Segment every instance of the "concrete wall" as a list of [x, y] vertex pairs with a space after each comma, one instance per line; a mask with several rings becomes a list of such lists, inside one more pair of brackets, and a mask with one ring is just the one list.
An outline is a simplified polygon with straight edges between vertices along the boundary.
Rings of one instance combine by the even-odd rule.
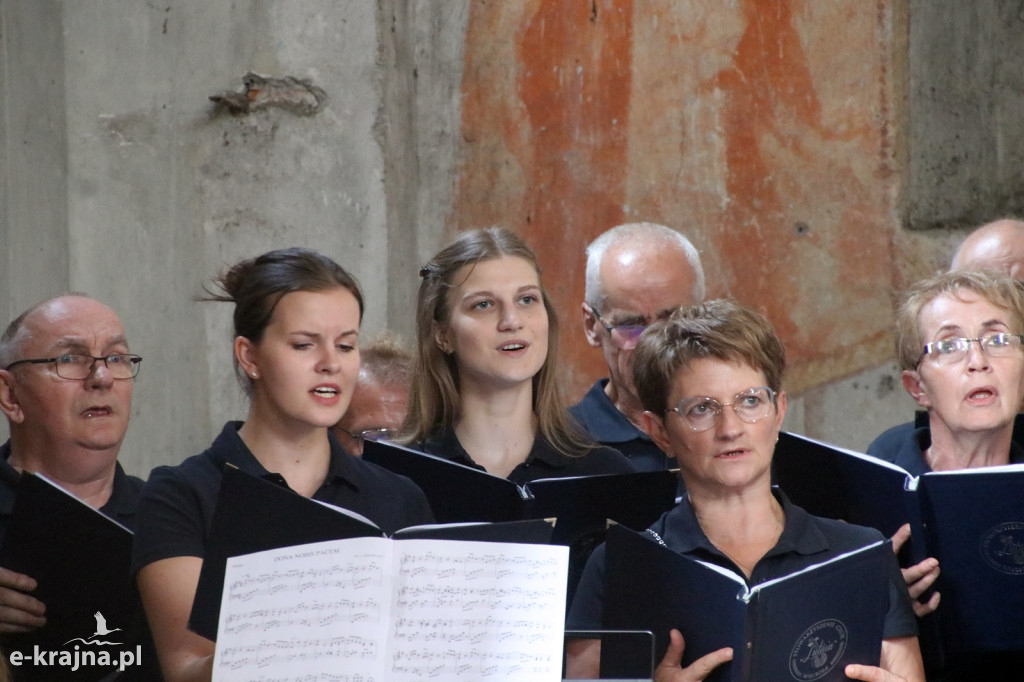
[[38, 2], [1, 3], [2, 69], [0, 73], [0, 102], [3, 108], [3, 123], [0, 127], [0, 156], [3, 160], [0, 187], [4, 229], [0, 231], [0, 244], [3, 248], [3, 294], [0, 298], [0, 308], [6, 321], [40, 298], [61, 292], [69, 287], [69, 251], [67, 206], [68, 148], [65, 114], [66, 101], [62, 26], [61, 21], [62, 3], [58, 0], [42, 0]]
[[911, 229], [972, 226], [1006, 214], [1024, 214], [1024, 148], [1020, 140], [1020, 122], [1024, 106], [1024, 43], [1018, 38], [1024, 26], [1024, 9], [1019, 3], [913, 0], [911, 4], [910, 43], [912, 47], [907, 94], [911, 115], [907, 120], [907, 133], [912, 152], [907, 157], [904, 224]]
[[[231, 370], [230, 308], [224, 304], [194, 302], [206, 281], [233, 262], [279, 246], [314, 246], [354, 272], [367, 292], [366, 332], [391, 326], [408, 335], [415, 284], [414, 265], [436, 248], [444, 225], [458, 109], [464, 6], [456, 4], [312, 0], [211, 3], [195, 0], [148, 3], [5, 0], [0, 4], [5, 68], [3, 72], [4, 207], [0, 232], [6, 260], [0, 291], [4, 320], [41, 299], [69, 289], [87, 292], [121, 312], [134, 350], [145, 357], [135, 394], [132, 425], [122, 454], [129, 470], [140, 474], [161, 463], [174, 463], [206, 446], [226, 419], [244, 417], [246, 407]], [[247, 72], [308, 80], [328, 93], [327, 107], [311, 117], [274, 107], [239, 116], [217, 111], [208, 96], [242, 89], [242, 76]]]
[[[206, 445], [225, 419], [243, 417], [246, 407], [231, 373], [229, 311], [225, 305], [193, 302], [211, 276], [240, 258], [290, 244], [317, 247], [353, 271], [367, 290], [366, 332], [390, 326], [410, 340], [417, 268], [457, 229], [500, 223], [519, 231], [537, 247], [567, 332], [562, 349], [573, 398], [604, 371], [578, 329], [584, 244], [622, 220], [656, 220], [687, 232], [703, 251], [713, 295], [730, 295], [766, 310], [784, 336], [791, 358], [789, 428], [856, 449], [912, 411], [891, 361], [890, 310], [904, 284], [943, 265], [969, 223], [1018, 206], [1001, 198], [1019, 196], [1024, 135], [1009, 123], [1020, 119], [1020, 90], [1000, 51], [1017, 56], [1016, 19], [971, 3], [925, 0], [726, 0], [710, 3], [663, 0], [528, 0], [494, 3], [453, 0], [250, 0], [245, 2], [0, 0], [0, 203], [0, 243], [4, 255], [0, 307], [4, 320], [44, 297], [70, 289], [86, 291], [121, 311], [135, 351], [144, 356], [124, 459], [130, 471], [143, 474], [156, 464], [176, 462]], [[239, 115], [216, 112], [209, 95], [242, 89], [242, 75], [306, 78], [328, 95], [326, 107], [310, 117], [277, 107]], [[952, 168], [949, 155], [978, 162], [940, 187], [919, 169]], [[961, 135], [956, 124], [980, 112], [999, 124], [992, 134]], [[999, 169], [990, 192], [978, 173], [995, 160]], [[945, 84], [945, 98], [928, 97], [934, 85]]]

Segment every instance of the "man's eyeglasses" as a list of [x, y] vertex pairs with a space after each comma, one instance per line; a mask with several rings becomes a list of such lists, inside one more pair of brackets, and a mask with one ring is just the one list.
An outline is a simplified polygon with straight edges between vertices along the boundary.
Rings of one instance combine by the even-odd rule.
[[341, 429], [347, 434], [356, 441], [360, 442], [368, 440], [371, 441], [390, 441], [397, 433], [397, 429], [382, 427], [380, 428], [371, 428], [353, 432], [346, 429]]
[[595, 318], [606, 330], [609, 334], [614, 344], [620, 349], [629, 350], [635, 348], [640, 336], [648, 325], [644, 324], [631, 324], [609, 325], [604, 322], [599, 312], [593, 307], [588, 305], [588, 308]]
[[69, 380], [85, 380], [92, 374], [96, 362], [102, 361], [107, 369], [111, 377], [115, 379], [131, 379], [136, 377], [139, 373], [142, 357], [132, 354], [113, 354], [106, 356], [98, 357], [82, 354], [66, 354], [51, 358], [29, 359], [18, 360], [8, 365], [4, 369], [9, 370], [20, 364], [46, 364], [53, 363], [58, 377]]
[[936, 363], [946, 365], [959, 363], [968, 357], [971, 342], [977, 342], [984, 353], [992, 357], [1002, 357], [1009, 356], [1019, 351], [1024, 343], [1024, 336], [1016, 334], [1002, 333], [993, 333], [976, 338], [953, 338], [934, 341], [925, 345], [921, 359], [927, 356]]
[[731, 403], [722, 403], [710, 397], [696, 397], [684, 399], [667, 411], [674, 411], [680, 416], [691, 430], [699, 432], [708, 430], [717, 424], [724, 408], [731, 407], [739, 419], [748, 423], [754, 423], [768, 416], [775, 401], [775, 393], [770, 387], [754, 387], [735, 395]]

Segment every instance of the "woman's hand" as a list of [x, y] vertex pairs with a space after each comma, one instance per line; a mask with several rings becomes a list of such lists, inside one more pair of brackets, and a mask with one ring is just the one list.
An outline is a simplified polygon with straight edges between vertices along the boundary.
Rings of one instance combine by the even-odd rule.
[[866, 682], [907, 682], [905, 678], [878, 667], [855, 664], [851, 664], [846, 666], [844, 671], [847, 677], [854, 680], [860, 680]]
[[36, 581], [29, 576], [4, 568], [0, 568], [0, 633], [25, 633], [46, 625], [45, 604], [28, 594], [37, 588]]
[[665, 655], [657, 667], [654, 676], [655, 682], [695, 682], [706, 679], [714, 669], [733, 659], [733, 652], [732, 648], [727, 647], [708, 654], [695, 661], [685, 669], [681, 667], [681, 660], [684, 650], [684, 640], [682, 634], [674, 628], [670, 633], [670, 642]]
[[[937, 609], [940, 601], [940, 594], [936, 592], [932, 594], [928, 601], [923, 603], [919, 601], [919, 597], [932, 586], [938, 576], [940, 571], [937, 559], [930, 557], [915, 565], [901, 570], [908, 589], [915, 615], [920, 618], [933, 612]], [[901, 548], [911, 536], [910, 524], [903, 524], [892, 537], [892, 544], [894, 552], [898, 553]]]

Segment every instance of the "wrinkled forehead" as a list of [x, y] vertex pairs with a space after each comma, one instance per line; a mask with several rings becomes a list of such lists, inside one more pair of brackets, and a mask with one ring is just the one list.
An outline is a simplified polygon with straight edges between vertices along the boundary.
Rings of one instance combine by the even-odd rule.
[[686, 258], [685, 252], [679, 249], [666, 248], [656, 251], [649, 250], [612, 252], [602, 263], [601, 278], [603, 287], [605, 312], [615, 309], [625, 312], [644, 315], [654, 318], [664, 311], [670, 311], [680, 306], [693, 304], [696, 275]]
[[126, 344], [126, 335], [122, 322], [114, 311], [105, 305], [84, 297], [63, 297], [47, 303], [31, 313], [25, 319], [24, 325], [28, 334], [26, 348], [39, 351], [51, 349], [58, 350], [102, 350], [113, 346]]
[[918, 325], [922, 338], [931, 338], [948, 330], [971, 334], [990, 328], [1005, 328], [1017, 332], [1020, 323], [1013, 311], [992, 301], [979, 292], [972, 289], [961, 288], [954, 291], [941, 293], [923, 306], [918, 316]]

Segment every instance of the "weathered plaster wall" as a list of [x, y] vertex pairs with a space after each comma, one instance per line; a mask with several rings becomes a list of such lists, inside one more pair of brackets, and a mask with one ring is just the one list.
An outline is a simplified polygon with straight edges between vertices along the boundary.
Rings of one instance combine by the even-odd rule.
[[[0, 230], [3, 259], [4, 296], [0, 296], [0, 309], [6, 322], [37, 299], [60, 292], [68, 287], [67, 177], [67, 139], [65, 125], [65, 82], [60, 0], [47, 0], [16, 2], [6, 0], [0, 4], [0, 30], [2, 34], [0, 81], [0, 160], [0, 198], [5, 229]], [[17, 234], [10, 228], [14, 224], [21, 227]]]
[[[603, 230], [627, 219], [663, 222], [690, 235], [702, 250], [712, 295], [729, 295], [765, 310], [785, 340], [790, 358], [789, 388], [797, 392], [883, 361], [890, 353], [887, 312], [891, 306], [894, 175], [887, 76], [891, 26], [885, 5], [839, 1], [682, 3], [669, 1], [608, 1], [589, 3], [473, 3], [470, 17], [463, 111], [465, 139], [453, 225], [464, 227], [503, 222], [523, 232], [538, 248], [559, 308], [567, 312], [566, 356], [595, 357], [582, 335], [577, 312], [583, 289], [582, 247]], [[576, 361], [573, 388], [578, 393], [602, 371], [593, 363]]]
[[910, 229], [945, 227], [967, 228], [1008, 213], [1024, 215], [1024, 147], [1020, 140], [1020, 122], [1024, 107], [1024, 42], [1018, 38], [1024, 26], [1024, 7], [1019, 3], [910, 0], [910, 41], [913, 57], [909, 64], [907, 97], [912, 114], [905, 123], [912, 153], [907, 157], [904, 223]]
[[[787, 428], [859, 448], [884, 427], [907, 418], [911, 409], [891, 364], [891, 306], [904, 284], [943, 266], [967, 226], [1017, 205], [994, 200], [1019, 195], [1024, 137], [1011, 123], [1020, 117], [1018, 17], [1007, 7], [943, 0], [523, 0], [499, 3], [476, 0], [248, 0], [243, 2], [0, 0], [0, 248], [0, 308], [4, 321], [41, 298], [69, 289], [85, 290], [119, 309], [144, 363], [124, 459], [133, 473], [179, 459], [205, 446], [224, 419], [243, 416], [245, 407], [231, 374], [228, 307], [192, 301], [212, 275], [236, 259], [294, 243], [320, 248], [354, 271], [367, 290], [366, 332], [389, 326], [411, 339], [417, 269], [455, 229], [499, 223], [520, 231], [537, 248], [566, 330], [562, 349], [573, 398], [604, 372], [599, 354], [586, 345], [579, 328], [585, 243], [623, 220], [660, 221], [689, 234], [703, 252], [712, 295], [730, 295], [767, 311], [789, 347], [791, 408]], [[238, 89], [247, 71], [310, 79], [330, 97], [322, 112], [306, 117], [275, 108], [240, 116], [214, 115], [209, 94]], [[953, 229], [909, 230], [905, 226], [956, 225]], [[941, 172], [942, 183], [929, 181], [920, 168]]]
[[[532, 0], [518, 3], [472, 3], [468, 33], [458, 194], [450, 225], [454, 229], [500, 222], [520, 231], [535, 245], [565, 323], [564, 345], [574, 397], [605, 372], [594, 349], [588, 348], [579, 323], [585, 244], [607, 228], [624, 221], [660, 221], [689, 235], [702, 251], [711, 296], [730, 296], [766, 311], [786, 343], [790, 364], [787, 386], [796, 399], [787, 427], [852, 447], [863, 447], [882, 429], [907, 417], [913, 408], [890, 361], [892, 309], [903, 285], [943, 267], [967, 228], [1017, 205], [994, 199], [1018, 195], [1022, 184], [1018, 158], [1024, 143], [1007, 122], [1021, 112], [1019, 93], [1010, 92], [1020, 75], [1003, 57], [1019, 53], [1008, 6], [985, 9], [954, 2], [811, 0], [697, 2], [610, 0], [561, 4]], [[932, 223], [952, 230], [907, 231], [911, 212], [947, 215], [951, 201], [966, 219]], [[972, 128], [974, 113], [995, 127]]]
[[[224, 420], [245, 416], [245, 404], [231, 372], [230, 306], [193, 301], [208, 280], [232, 262], [274, 248], [296, 245], [318, 248], [352, 270], [368, 293], [364, 331], [390, 326], [409, 334], [411, 298], [421, 249], [413, 236], [439, 234], [444, 223], [458, 105], [464, 6], [422, 2], [368, 3], [361, 0], [261, 0], [227, 3], [181, 0], [153, 3], [4, 0], [0, 3], [4, 56], [3, 106], [5, 147], [3, 237], [7, 264], [0, 285], [6, 320], [35, 301], [68, 289], [85, 291], [112, 305], [123, 317], [134, 350], [146, 358], [136, 386], [132, 425], [122, 453], [130, 471], [144, 474], [155, 464], [176, 462], [208, 445]], [[247, 72], [307, 79], [328, 93], [327, 107], [310, 117], [274, 107], [238, 116], [216, 112], [209, 95], [242, 89], [242, 75]], [[417, 230], [417, 207], [439, 227]], [[385, 163], [407, 147], [411, 163]], [[457, 86], [429, 86], [440, 75]], [[439, 237], [421, 250], [433, 251]]]

